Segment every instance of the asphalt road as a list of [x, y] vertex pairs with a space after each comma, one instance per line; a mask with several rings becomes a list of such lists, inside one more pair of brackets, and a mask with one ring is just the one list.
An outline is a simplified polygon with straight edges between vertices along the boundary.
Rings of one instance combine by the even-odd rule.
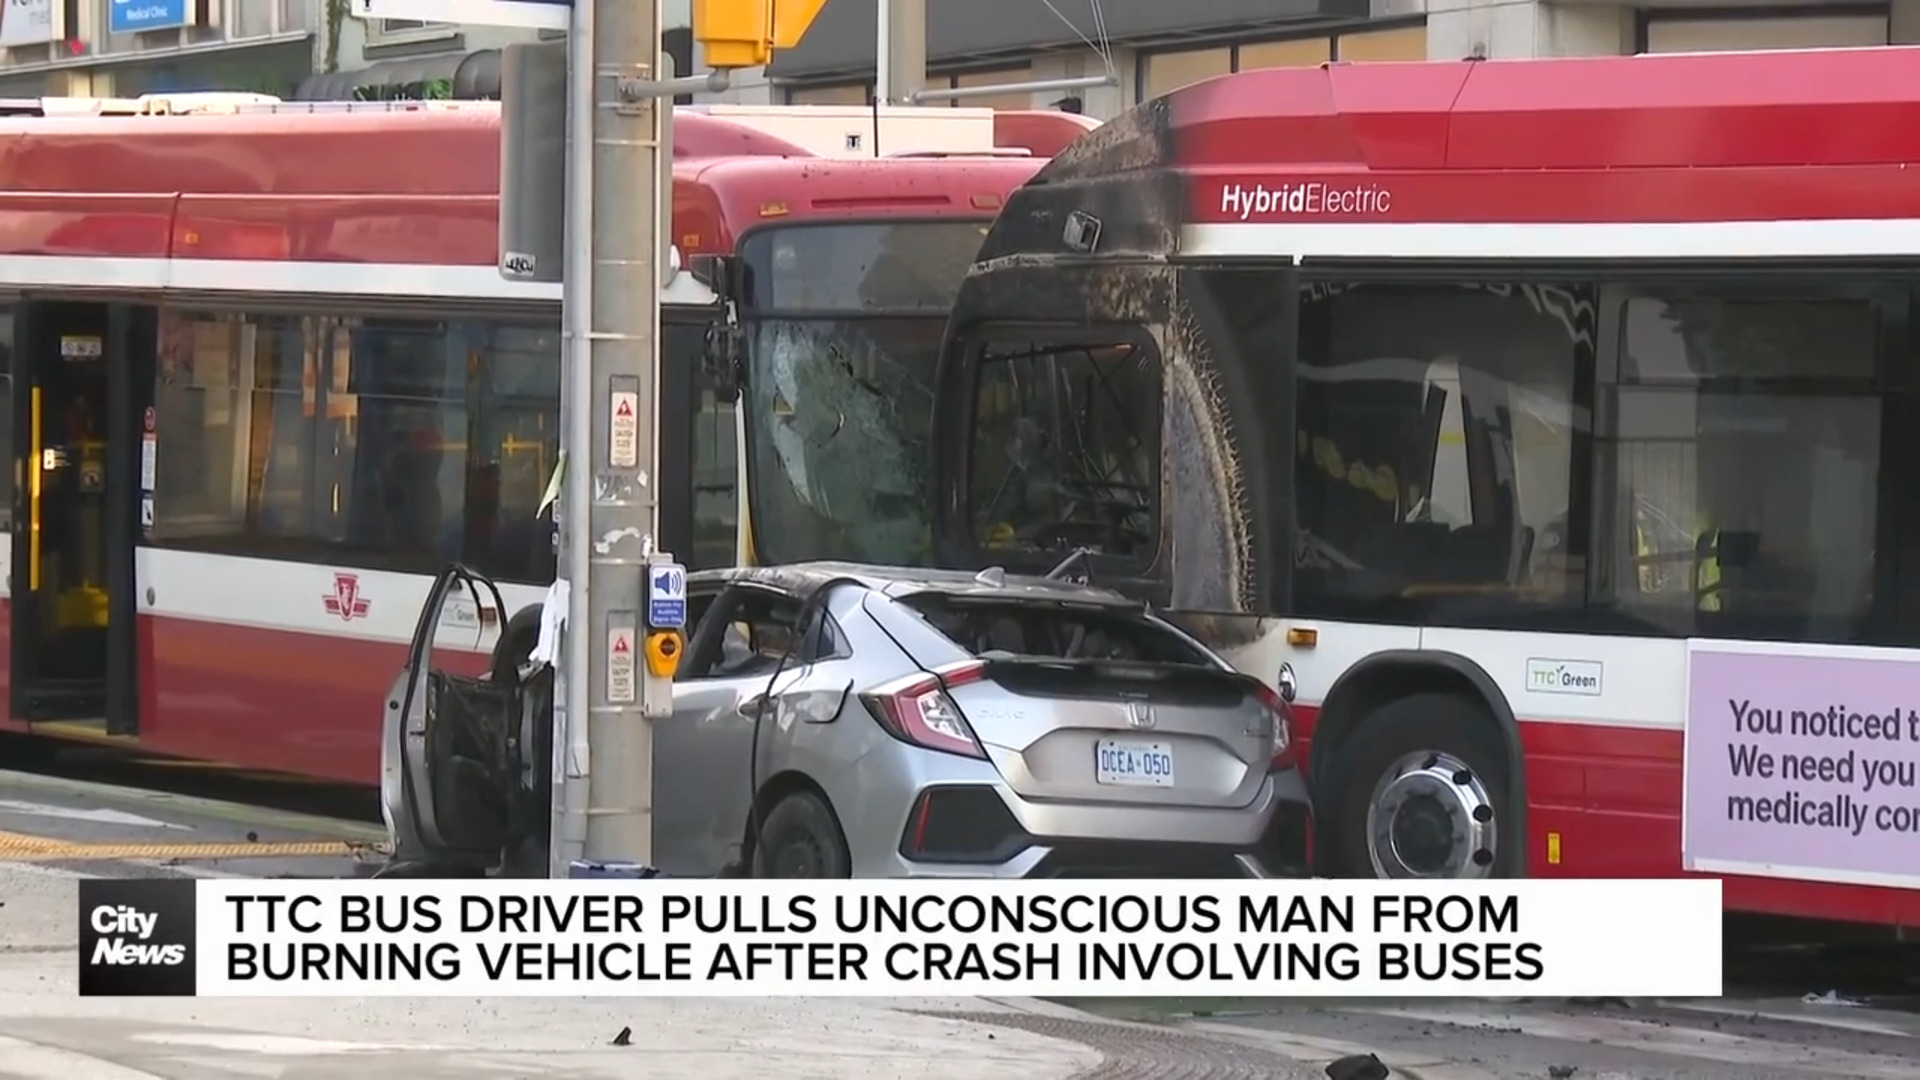
[[[1340, 1054], [1375, 1053], [1401, 1076], [1440, 1080], [1832, 1080], [1910, 1080], [1920, 1072], [1920, 1015], [1861, 1006], [1808, 1004], [1798, 999], [1726, 998], [1714, 1001], [1584, 1004], [1560, 1001], [1331, 1001], [1267, 1006], [1249, 1001], [1073, 1002], [1104, 1016], [1261, 1047], [1300, 1059], [1324, 1059]], [[1233, 1011], [1211, 1012], [1208, 1004]]]
[[24, 863], [98, 877], [175, 876], [303, 877], [327, 878], [353, 876], [385, 837], [384, 827], [373, 821], [317, 817], [297, 812], [187, 794], [196, 786], [209, 789], [232, 786], [230, 779], [182, 774], [171, 791], [126, 787], [40, 773], [0, 771], [0, 863]]
[[[1884, 978], [1848, 984], [1851, 954], [1802, 949], [1729, 953], [1729, 997], [1711, 1002], [1574, 1003], [1561, 1001], [1329, 1001], [1281, 1004], [1246, 999], [1073, 1002], [1082, 1011], [1015, 1024], [1101, 1048], [1113, 1077], [1223, 1077], [1288, 1075], [1270, 1063], [1289, 1060], [1310, 1075], [1341, 1054], [1373, 1051], [1405, 1077], [1433, 1080], [1909, 1080], [1920, 1075], [1920, 1013], [1900, 1010], [1910, 999], [1870, 997], [1890, 989]], [[348, 817], [322, 816], [260, 805], [337, 807], [337, 795], [181, 768], [162, 777], [166, 791], [151, 790], [152, 774], [131, 778], [150, 787], [126, 787], [58, 774], [0, 771], [0, 864], [25, 864], [83, 876], [343, 877], [363, 872], [384, 832], [365, 802], [347, 801]], [[1833, 1003], [1805, 1003], [1799, 995], [1841, 991]], [[1920, 977], [1920, 963], [1894, 963]]]

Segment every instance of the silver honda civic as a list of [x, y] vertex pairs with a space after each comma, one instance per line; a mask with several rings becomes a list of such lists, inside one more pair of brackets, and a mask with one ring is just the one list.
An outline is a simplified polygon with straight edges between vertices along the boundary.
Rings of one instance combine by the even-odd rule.
[[654, 860], [673, 876], [850, 877], [1268, 877], [1306, 874], [1310, 803], [1294, 754], [1288, 705], [1272, 688], [1241, 672], [1138, 602], [1100, 588], [1041, 578], [817, 563], [696, 573], [688, 581], [690, 638], [674, 690], [673, 714], [655, 725]]

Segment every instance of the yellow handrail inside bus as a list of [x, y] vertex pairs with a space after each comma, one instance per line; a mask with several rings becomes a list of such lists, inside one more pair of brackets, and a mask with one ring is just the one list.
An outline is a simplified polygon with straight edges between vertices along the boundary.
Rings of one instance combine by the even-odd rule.
[[40, 589], [41, 500], [43, 476], [41, 457], [42, 443], [41, 388], [36, 386], [30, 391], [30, 442], [31, 456], [28, 464], [29, 526], [28, 574], [29, 590], [36, 592]]

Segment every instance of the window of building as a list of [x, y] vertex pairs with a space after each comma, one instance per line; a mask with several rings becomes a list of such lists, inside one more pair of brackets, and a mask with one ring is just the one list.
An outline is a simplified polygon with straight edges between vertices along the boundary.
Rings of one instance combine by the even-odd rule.
[[1601, 542], [1610, 553], [1604, 587], [1620, 611], [1670, 634], [1845, 641], [1859, 639], [1873, 602], [1882, 401], [1877, 390], [1881, 312], [1867, 295], [1837, 295], [1831, 290], [1717, 288], [1625, 290], [1609, 303], [1611, 329], [1618, 335], [1616, 359], [1601, 368], [1602, 433], [1598, 494], [1611, 504]]
[[1331, 40], [1324, 37], [1309, 38], [1245, 44], [1238, 46], [1235, 70], [1240, 71], [1272, 68], [1311, 67], [1326, 63], [1331, 57]]
[[979, 355], [969, 476], [973, 537], [985, 550], [1059, 558], [1079, 547], [1143, 563], [1155, 554], [1158, 536], [1161, 383], [1158, 358], [1138, 343], [1122, 341], [1043, 343], [1012, 339], [987, 341]]
[[458, 35], [460, 27], [456, 24], [406, 19], [373, 19], [366, 22], [367, 46], [376, 47], [425, 40], [436, 40]]
[[[871, 104], [873, 91], [872, 84], [838, 84], [830, 85], [789, 87], [785, 92], [786, 103], [793, 105], [841, 105], [864, 106]], [[957, 74], [932, 74], [927, 81], [928, 86], [952, 89], [1002, 85], [1028, 81], [1033, 78], [1031, 64], [973, 71]], [[931, 104], [1000, 109], [1030, 109], [1034, 107], [1032, 93], [1010, 93], [1004, 94], [935, 101]]]
[[1390, 29], [1340, 34], [1334, 41], [1335, 58], [1342, 62], [1398, 61], [1423, 61], [1427, 59], [1427, 33], [1424, 24]]
[[1197, 50], [1146, 54], [1141, 61], [1138, 84], [1139, 100], [1148, 100], [1196, 82], [1234, 72], [1266, 69], [1316, 67], [1332, 60], [1354, 62], [1426, 59], [1426, 28], [1423, 24], [1254, 42]]
[[1550, 286], [1488, 283], [1467, 286], [1311, 285], [1302, 295], [1296, 445], [1296, 601], [1306, 613], [1373, 618], [1446, 617], [1447, 612], [1471, 609], [1476, 619], [1501, 619], [1578, 603], [1584, 595], [1584, 544], [1570, 542], [1576, 452], [1589, 421], [1575, 405], [1575, 387], [1593, 324], [1590, 294]]
[[[964, 73], [943, 78], [936, 76], [932, 81], [936, 83], [944, 82], [952, 89], [1004, 85], [1029, 81], [1033, 78], [1031, 64], [1014, 67]], [[953, 106], [1015, 110], [1030, 109], [1034, 107], [1033, 95], [1030, 91], [956, 99], [950, 101]]]
[[789, 88], [786, 92], [787, 103], [791, 105], [844, 105], [865, 106], [871, 102], [872, 90], [871, 85], [855, 84], [802, 87]]
[[1145, 57], [1141, 68], [1140, 91], [1142, 101], [1161, 96], [1181, 87], [1233, 72], [1233, 51], [1229, 47], [1194, 51], [1155, 53]]
[[295, 0], [227, 0], [228, 7], [224, 24], [231, 39], [268, 37], [306, 29], [307, 5]]
[[1672, 53], [1886, 46], [1889, 42], [1889, 16], [1885, 12], [1869, 14], [1752, 17], [1646, 16], [1644, 53]]

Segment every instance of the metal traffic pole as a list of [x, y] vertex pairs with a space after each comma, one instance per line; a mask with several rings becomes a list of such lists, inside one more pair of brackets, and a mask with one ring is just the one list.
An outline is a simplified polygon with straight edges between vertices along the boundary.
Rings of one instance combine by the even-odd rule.
[[565, 493], [562, 546], [570, 582], [564, 664], [564, 694], [570, 725], [585, 722], [587, 790], [563, 793], [579, 839], [579, 857], [594, 862], [649, 862], [652, 855], [653, 719], [668, 714], [685, 608], [683, 571], [653, 545], [658, 526], [655, 476], [659, 309], [661, 112], [672, 108], [657, 97], [660, 41], [658, 0], [588, 0], [575, 6], [570, 38], [567, 272], [563, 292], [568, 342]]
[[[653, 852], [653, 720], [669, 716], [687, 614], [685, 569], [655, 547], [660, 299], [670, 231], [670, 140], [673, 95], [729, 88], [731, 69], [762, 65], [776, 43], [790, 48], [818, 13], [825, 0], [796, 0], [778, 11], [771, 0], [695, 0], [695, 34], [709, 50], [709, 75], [662, 79], [661, 0], [579, 0], [572, 9], [568, 46], [567, 140], [564, 227], [563, 323], [566, 336], [562, 428], [567, 460], [561, 503], [559, 575], [569, 583], [555, 715], [556, 810], [550, 873], [566, 874], [575, 862], [648, 864]], [[583, 724], [585, 754], [575, 752]]]

